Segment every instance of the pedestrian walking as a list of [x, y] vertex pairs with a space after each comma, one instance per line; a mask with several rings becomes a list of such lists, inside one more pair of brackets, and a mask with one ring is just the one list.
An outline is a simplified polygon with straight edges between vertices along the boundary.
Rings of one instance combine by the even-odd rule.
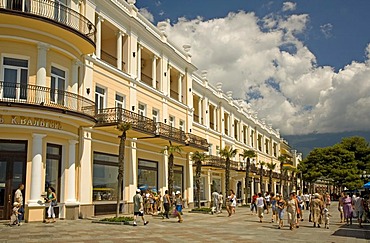
[[272, 213], [272, 218], [271, 222], [273, 223], [275, 219], [277, 223], [278, 222], [277, 207], [276, 208], [277, 200], [274, 193], [272, 191], [270, 194], [271, 209]]
[[179, 191], [177, 191], [175, 195], [176, 199], [175, 197], [175, 202], [176, 206], [175, 213], [179, 220], [177, 221], [180, 223], [184, 222], [183, 221], [182, 215], [183, 201], [181, 196], [181, 192]]
[[228, 214], [229, 218], [234, 212], [235, 214], [236, 201], [236, 197], [234, 192], [231, 188], [230, 193], [228, 197], [228, 204], [227, 209], [229, 216]]
[[214, 191], [212, 194], [212, 207], [211, 212], [212, 214], [217, 213], [218, 213], [218, 199], [219, 195], [217, 191]]
[[343, 201], [343, 207], [344, 217], [346, 221], [346, 224], [348, 227], [349, 223], [352, 224], [353, 209], [352, 202], [352, 198], [348, 195], [350, 194], [346, 193], [345, 196], [342, 201]]
[[357, 191], [356, 196], [353, 202], [354, 211], [355, 211], [358, 218], [359, 227], [362, 228], [363, 228], [362, 223], [362, 219], [364, 211], [364, 201], [362, 197], [360, 195]]
[[314, 194], [314, 198], [311, 202], [312, 222], [313, 221], [314, 224], [313, 227], [316, 227], [316, 224], [319, 229], [322, 220], [321, 216], [323, 207], [323, 202], [324, 201], [320, 200], [320, 195], [317, 193]]
[[222, 192], [220, 190], [218, 197], [218, 212], [221, 213], [222, 213], [222, 208], [224, 199], [223, 196]]
[[[55, 223], [56, 221], [55, 217], [56, 218], [54, 210], [54, 207], [57, 206], [57, 197], [55, 191], [56, 190], [52, 187], [49, 187], [48, 189], [47, 198], [45, 198], [46, 202], [50, 203], [49, 204], [48, 211], [47, 210], [48, 217], [46, 221], [46, 223], [51, 223], [49, 222]], [[51, 220], [52, 218], [52, 222]]]
[[309, 210], [310, 199], [310, 195], [308, 193], [307, 191], [303, 196], [303, 199], [305, 203], [304, 207], [305, 205], [305, 210]]
[[257, 197], [257, 193], [254, 193], [253, 197], [252, 195], [251, 210], [252, 214], [255, 209], [255, 211], [256, 215], [257, 213], [257, 207], [256, 202], [258, 195]]
[[290, 226], [290, 230], [294, 230], [292, 229], [296, 227], [297, 222], [298, 206], [298, 202], [295, 196], [295, 193], [291, 191], [289, 199], [287, 202], [287, 209], [288, 219], [288, 223]]
[[344, 221], [344, 217], [343, 204], [343, 200], [345, 197], [344, 193], [342, 191], [341, 194], [338, 200], [338, 209], [340, 216], [340, 223], [343, 223]]
[[21, 225], [19, 220], [19, 216], [20, 212], [19, 211], [20, 207], [20, 203], [18, 202], [14, 202], [13, 205], [12, 214], [10, 218], [10, 221], [9, 226], [13, 226], [16, 225], [20, 226]]
[[276, 198], [277, 204], [276, 204], [278, 216], [279, 219], [278, 224], [278, 229], [284, 228], [283, 227], [283, 222], [285, 209], [286, 203], [282, 196], [277, 196]]
[[14, 202], [17, 202], [19, 204], [18, 207], [18, 224], [21, 225], [24, 218], [24, 203], [22, 191], [24, 190], [24, 184], [19, 184], [18, 188], [15, 192], [14, 197]]
[[141, 190], [137, 188], [136, 193], [133, 198], [134, 206], [134, 221], [133, 226], [137, 226], [137, 216], [141, 216], [142, 220], [144, 224], [145, 225], [146, 225], [150, 222], [149, 221], [145, 221], [144, 214], [144, 208], [143, 197], [139, 194], [141, 194]]
[[266, 207], [265, 208], [266, 210], [266, 214], [269, 214], [270, 202], [270, 197], [271, 199], [270, 194], [271, 193], [267, 192], [265, 194]]
[[165, 195], [163, 197], [164, 214], [165, 215], [161, 218], [167, 217], [165, 218], [169, 219], [169, 211], [172, 204], [171, 203], [170, 197], [168, 193], [168, 190], [165, 190]]
[[257, 213], [259, 218], [259, 222], [262, 223], [263, 218], [264, 214], [264, 209], [266, 206], [266, 202], [264, 198], [262, 197], [262, 193], [258, 193], [258, 198], [256, 199]]

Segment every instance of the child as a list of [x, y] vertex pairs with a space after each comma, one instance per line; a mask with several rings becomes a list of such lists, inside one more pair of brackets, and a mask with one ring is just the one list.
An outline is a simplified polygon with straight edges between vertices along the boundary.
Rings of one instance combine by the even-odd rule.
[[14, 202], [13, 205], [14, 206], [12, 212], [11, 218], [10, 219], [10, 223], [9, 225], [11, 226], [16, 225], [20, 226], [19, 220], [18, 219], [18, 215], [22, 214], [20, 212], [19, 214], [20, 203], [16, 202]]
[[327, 229], [329, 229], [329, 217], [331, 217], [331, 215], [326, 207], [325, 209], [324, 207], [323, 212], [323, 216], [326, 230]]

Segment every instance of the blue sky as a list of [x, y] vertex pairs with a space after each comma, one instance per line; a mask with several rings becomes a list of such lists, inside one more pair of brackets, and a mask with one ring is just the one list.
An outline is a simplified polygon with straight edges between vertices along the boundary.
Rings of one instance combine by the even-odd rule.
[[[333, 67], [337, 70], [350, 63], [354, 60], [359, 61], [364, 61], [365, 57], [364, 50], [370, 41], [370, 31], [366, 31], [370, 22], [370, 0], [302, 0], [300, 1], [294, 1], [297, 5], [296, 9], [288, 13], [306, 13], [310, 15], [309, 29], [301, 39], [317, 57], [317, 61], [319, 65], [329, 65]], [[189, 0], [185, 1], [173, 0], [137, 0], [136, 4], [138, 8], [146, 8], [153, 14], [155, 22], [162, 21], [169, 18], [174, 24], [180, 16], [189, 19], [193, 19], [200, 15], [205, 19], [220, 18], [224, 17], [230, 12], [236, 12], [242, 10], [249, 12], [253, 12], [261, 18], [273, 12], [279, 12], [284, 1], [254, 0]], [[325, 28], [326, 34], [323, 33]]]
[[234, 98], [245, 100], [255, 113], [286, 135], [370, 130], [367, 122], [370, 118], [370, 40], [370, 31], [367, 31], [370, 20], [370, 0], [309, 0], [287, 1], [243, 0], [189, 0], [185, 1], [165, 0], [137, 0], [136, 5], [140, 12], [155, 24], [160, 21], [168, 21], [167, 33], [169, 39], [180, 47], [184, 44], [190, 44], [193, 63], [199, 68], [199, 72], [208, 70], [208, 79], [212, 84], [223, 83], [223, 92], [232, 91]]

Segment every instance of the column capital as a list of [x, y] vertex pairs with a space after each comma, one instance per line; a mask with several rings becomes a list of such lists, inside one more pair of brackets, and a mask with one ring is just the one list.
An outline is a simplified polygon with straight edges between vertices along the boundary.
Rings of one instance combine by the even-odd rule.
[[98, 20], [98, 22], [104, 22], [104, 19], [99, 13], [97, 18]]
[[154, 53], [152, 59], [155, 60], [157, 60], [159, 57], [156, 55]]
[[38, 42], [37, 44], [37, 48], [40, 50], [48, 51], [50, 47], [50, 45], [42, 42]]
[[77, 66], [81, 66], [84, 64], [78, 59], [74, 59], [73, 61], [73, 65]]
[[47, 136], [46, 134], [41, 134], [33, 133], [32, 136], [34, 139], [41, 139]]
[[75, 144], [80, 143], [76, 140], [68, 140], [69, 144], [72, 145], [77, 145]]
[[120, 30], [118, 30], [115, 32], [117, 36], [124, 36], [125, 35], [125, 31], [118, 29]]

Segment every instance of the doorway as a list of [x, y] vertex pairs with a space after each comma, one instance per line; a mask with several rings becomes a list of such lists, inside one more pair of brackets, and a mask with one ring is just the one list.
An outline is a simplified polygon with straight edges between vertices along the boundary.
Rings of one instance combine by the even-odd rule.
[[[27, 141], [20, 141], [0, 140], [0, 219], [2, 220], [10, 218], [12, 207], [14, 200], [14, 194], [20, 183], [25, 184], [27, 151]], [[24, 197], [24, 191], [23, 194]]]

